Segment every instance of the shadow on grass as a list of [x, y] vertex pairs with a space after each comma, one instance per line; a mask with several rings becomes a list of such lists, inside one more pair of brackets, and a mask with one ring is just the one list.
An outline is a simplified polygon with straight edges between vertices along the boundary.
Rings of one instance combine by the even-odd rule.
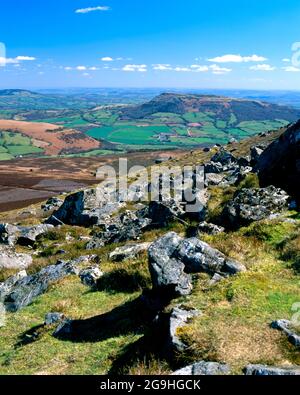
[[125, 293], [132, 293], [143, 290], [149, 285], [149, 281], [147, 277], [137, 271], [129, 273], [124, 269], [117, 269], [113, 271], [106, 274], [98, 280], [96, 290], [99, 291], [103, 291], [111, 293], [116, 293], [120, 292]]
[[74, 320], [65, 323], [56, 334], [55, 337], [61, 340], [69, 341], [77, 343], [86, 342], [100, 342], [112, 338], [122, 336], [129, 334], [143, 334], [146, 326], [154, 319], [156, 313], [145, 310], [141, 297], [140, 297], [118, 307], [107, 313], [84, 320]]

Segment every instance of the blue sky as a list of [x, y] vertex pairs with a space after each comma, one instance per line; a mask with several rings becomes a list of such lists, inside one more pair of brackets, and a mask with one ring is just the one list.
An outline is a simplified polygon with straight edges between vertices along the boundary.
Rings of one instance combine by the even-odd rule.
[[5, 45], [6, 54], [0, 49], [0, 88], [16, 87], [27, 88], [92, 87], [142, 87], [282, 89], [300, 90], [300, 43], [300, 31], [299, 27], [300, 11], [300, 0], [217, 0], [211, 1], [193, 0], [80, 0], [0, 0], [0, 41]]

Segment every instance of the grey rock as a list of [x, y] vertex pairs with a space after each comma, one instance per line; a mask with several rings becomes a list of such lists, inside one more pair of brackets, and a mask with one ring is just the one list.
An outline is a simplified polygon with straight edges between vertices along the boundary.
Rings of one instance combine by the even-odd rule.
[[62, 205], [64, 201], [61, 199], [57, 197], [51, 197], [53, 198], [49, 198], [46, 203], [41, 206], [41, 207], [44, 212], [47, 212], [59, 209]]
[[261, 365], [248, 365], [244, 370], [245, 375], [260, 376], [281, 376], [300, 375], [300, 367], [296, 366], [286, 367], [280, 367]]
[[216, 186], [220, 184], [223, 180], [225, 177], [225, 175], [224, 174], [212, 173], [206, 173], [205, 176], [205, 185], [206, 187], [211, 186]]
[[27, 276], [27, 272], [24, 270], [22, 270], [15, 275], [10, 277], [5, 281], [1, 283], [0, 284], [0, 301], [3, 301], [5, 297], [9, 294], [16, 283], [20, 280]]
[[16, 253], [12, 248], [4, 246], [0, 246], [0, 269], [15, 269], [20, 270], [28, 268], [32, 263], [33, 261], [31, 255], [22, 253]]
[[286, 192], [273, 186], [269, 186], [271, 187], [263, 188], [243, 189], [236, 194], [232, 201], [228, 203], [223, 212], [223, 217], [228, 224], [234, 227], [248, 225], [252, 222], [262, 220], [267, 218], [271, 215], [282, 211], [288, 208], [288, 202], [290, 198]]
[[189, 275], [184, 272], [185, 267], [182, 261], [173, 258], [174, 255], [182, 240], [176, 233], [172, 232], [169, 233], [152, 244], [149, 249], [149, 268], [152, 279], [153, 287], [156, 290], [160, 290], [164, 291], [172, 296], [187, 295], [191, 292], [192, 288], [191, 279]]
[[221, 148], [211, 159], [212, 162], [217, 163], [221, 163], [222, 166], [231, 166], [237, 162], [237, 160], [231, 153], [227, 151], [223, 148]]
[[116, 249], [111, 253], [110, 253], [109, 257], [112, 261], [119, 262], [137, 257], [139, 254], [149, 250], [151, 243], [140, 243], [138, 244], [132, 244], [123, 246]]
[[96, 287], [97, 283], [97, 281], [105, 274], [96, 266], [92, 266], [94, 267], [87, 268], [83, 270], [79, 273], [79, 276], [83, 285], [93, 288]]
[[109, 190], [105, 190], [105, 188], [98, 187], [93, 189], [88, 189], [74, 193], [66, 197], [66, 198], [63, 204], [46, 222], [57, 226], [58, 225], [65, 224], [83, 226], [89, 227], [90, 226], [99, 224], [104, 219], [120, 210], [125, 204], [117, 201], [113, 191]]
[[[77, 266], [86, 261], [87, 256], [82, 258], [67, 262], [63, 261], [58, 261], [56, 265], [52, 265], [45, 268], [33, 275], [27, 276], [22, 278], [17, 281], [10, 287], [9, 292], [5, 292], [2, 301], [7, 311], [15, 312], [30, 304], [40, 295], [46, 292], [52, 283], [72, 274], [79, 275], [79, 270]], [[4, 285], [5, 288], [6, 281]]]
[[300, 335], [297, 334], [293, 329], [293, 324], [291, 321], [285, 320], [278, 320], [271, 323], [271, 327], [274, 329], [280, 330], [281, 331], [287, 335], [289, 342], [298, 348], [300, 347]]
[[46, 314], [45, 319], [45, 324], [46, 326], [50, 326], [58, 323], [64, 320], [65, 317], [64, 316], [62, 313], [53, 312], [51, 313]]
[[25, 246], [33, 246], [39, 236], [48, 232], [54, 227], [52, 225], [44, 224], [39, 225], [24, 227], [26, 226], [17, 226], [6, 224], [0, 224], [0, 242], [12, 246], [19, 244]]
[[178, 336], [178, 331], [186, 326], [192, 319], [200, 314], [200, 312], [196, 310], [188, 310], [183, 307], [174, 307], [170, 315], [169, 334], [169, 342], [171, 349], [179, 352], [183, 352], [187, 347], [185, 343], [181, 340], [179, 334]]
[[184, 376], [193, 375], [197, 376], [206, 375], [214, 376], [223, 375], [227, 375], [230, 373], [230, 369], [229, 365], [215, 362], [211, 362], [201, 361], [199, 362], [194, 364], [175, 371], [172, 375]]
[[114, 243], [123, 242], [131, 240], [136, 240], [140, 237], [143, 232], [151, 223], [151, 219], [144, 217], [144, 211], [141, 212], [127, 211], [126, 212], [109, 220], [101, 225], [102, 231], [98, 232], [87, 245], [86, 249], [90, 250], [100, 248], [109, 243]]
[[152, 279], [154, 289], [169, 291], [175, 297], [178, 295], [186, 295], [190, 293], [192, 289], [190, 274], [204, 272], [214, 275], [216, 273], [223, 275], [232, 275], [247, 270], [243, 265], [228, 258], [218, 250], [214, 249], [204, 242], [196, 238], [184, 239], [179, 236], [174, 232], [170, 232], [165, 235], [153, 243], [149, 249], [149, 267]]
[[178, 247], [175, 254], [176, 258], [181, 260], [185, 266], [185, 271], [188, 273], [197, 273], [204, 272], [213, 275], [216, 273], [223, 273], [232, 275], [247, 270], [243, 265], [228, 258], [219, 251], [213, 248], [206, 243], [196, 238], [190, 238], [182, 241]]
[[225, 228], [222, 227], [214, 224], [203, 221], [198, 226], [198, 231], [201, 233], [203, 233], [211, 235], [216, 235], [225, 231]]

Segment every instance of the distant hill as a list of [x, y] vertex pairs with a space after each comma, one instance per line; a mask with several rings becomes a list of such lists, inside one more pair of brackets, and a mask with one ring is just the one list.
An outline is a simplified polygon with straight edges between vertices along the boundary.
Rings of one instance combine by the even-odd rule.
[[234, 115], [237, 121], [230, 124], [237, 124], [246, 121], [260, 121], [280, 119], [285, 120], [290, 122], [294, 122], [300, 118], [300, 110], [285, 106], [254, 100], [238, 99], [218, 96], [206, 95], [191, 95], [166, 93], [158, 96], [152, 100], [144, 104], [125, 108], [122, 112], [123, 119], [141, 119], [151, 116], [156, 113], [172, 113], [180, 115], [187, 113], [205, 113], [208, 115], [212, 115], [219, 120], [229, 122]]
[[84, 152], [99, 149], [101, 145], [100, 141], [95, 140], [81, 132], [73, 129], [67, 129], [48, 123], [37, 123], [17, 121], [7, 120], [0, 120], [0, 160], [7, 160], [17, 156], [32, 155], [44, 155], [54, 156], [62, 154], [71, 154]]

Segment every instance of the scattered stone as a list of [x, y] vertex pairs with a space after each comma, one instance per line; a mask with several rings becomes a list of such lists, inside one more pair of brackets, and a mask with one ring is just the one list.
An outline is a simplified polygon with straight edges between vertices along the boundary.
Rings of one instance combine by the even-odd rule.
[[32, 263], [33, 261], [31, 255], [22, 253], [16, 253], [12, 248], [4, 246], [0, 246], [0, 269], [15, 269], [20, 270], [28, 268]]
[[225, 228], [222, 227], [214, 224], [203, 221], [198, 226], [198, 231], [201, 233], [203, 233], [211, 235], [216, 235], [225, 231]]
[[58, 225], [65, 224], [83, 226], [87, 227], [99, 224], [104, 219], [120, 210], [125, 204], [121, 203], [116, 200], [115, 192], [109, 188], [100, 187], [92, 189], [86, 189], [67, 196], [63, 204], [46, 222], [57, 226]]
[[139, 244], [125, 245], [125, 246], [117, 248], [111, 253], [110, 253], [109, 257], [112, 261], [119, 262], [130, 259], [136, 258], [139, 254], [149, 250], [151, 243], [141, 243]]
[[103, 230], [97, 233], [87, 245], [86, 249], [91, 250], [101, 248], [105, 245], [110, 243], [114, 243], [125, 242], [131, 240], [137, 240], [141, 236], [143, 231], [151, 224], [151, 219], [144, 217], [144, 211], [141, 212], [127, 211], [119, 216], [116, 217], [107, 222], [102, 224], [101, 226]]
[[212, 173], [206, 173], [205, 176], [205, 185], [206, 187], [211, 186], [216, 186], [220, 184], [222, 182], [225, 177], [225, 175], [224, 174]]
[[290, 198], [286, 192], [273, 186], [265, 188], [261, 188], [243, 189], [234, 196], [233, 200], [228, 203], [223, 212], [223, 216], [230, 226], [237, 227], [249, 225], [251, 222], [265, 219], [275, 213], [280, 212], [288, 208], [288, 202]]
[[93, 288], [95, 288], [97, 285], [97, 281], [105, 274], [96, 266], [95, 266], [82, 270], [79, 274], [79, 276], [83, 285]]
[[260, 144], [262, 145], [258, 145], [251, 148], [251, 155], [250, 153], [251, 159], [251, 164], [252, 166], [256, 166], [259, 160], [259, 159], [263, 153], [266, 148], [266, 144]]
[[169, 342], [171, 349], [179, 352], [183, 352], [187, 347], [185, 343], [181, 340], [179, 334], [178, 336], [178, 331], [182, 328], [186, 326], [192, 319], [200, 314], [200, 312], [196, 310], [188, 310], [183, 307], [175, 307], [172, 311], [170, 316], [169, 333]]
[[46, 203], [41, 206], [41, 209], [45, 212], [47, 212], [59, 209], [62, 205], [63, 204], [63, 200], [57, 197], [51, 197], [53, 198], [49, 198]]
[[281, 376], [300, 375], [300, 367], [298, 366], [284, 367], [278, 367], [262, 365], [248, 365], [244, 370], [245, 375], [260, 376], [276, 376], [274, 375]]
[[[52, 265], [45, 268], [33, 275], [23, 277], [14, 282], [12, 286], [9, 285], [9, 292], [4, 292], [2, 300], [6, 310], [11, 312], [15, 312], [32, 303], [34, 299], [48, 290], [50, 284], [63, 278], [69, 275], [75, 274], [78, 275], [79, 271], [78, 266], [87, 260], [87, 257], [82, 257], [68, 262], [62, 261], [58, 261], [56, 265]], [[1, 284], [5, 288], [7, 284], [12, 279], [9, 279], [5, 282]]]
[[284, 333], [288, 336], [288, 339], [291, 344], [297, 347], [300, 347], [300, 335], [299, 335], [293, 331], [293, 324], [291, 321], [285, 320], [279, 320], [272, 322], [271, 327], [271, 328], [276, 329], [283, 332]]
[[219, 375], [228, 375], [230, 372], [230, 367], [226, 364], [219, 363], [215, 362], [209, 362], [201, 361], [192, 365], [185, 367], [174, 372], [172, 375], [184, 376], [193, 375], [197, 376], [206, 375], [216, 376]]
[[45, 324], [46, 326], [50, 326], [58, 323], [64, 320], [65, 316], [61, 313], [54, 312], [46, 314], [45, 319]]

